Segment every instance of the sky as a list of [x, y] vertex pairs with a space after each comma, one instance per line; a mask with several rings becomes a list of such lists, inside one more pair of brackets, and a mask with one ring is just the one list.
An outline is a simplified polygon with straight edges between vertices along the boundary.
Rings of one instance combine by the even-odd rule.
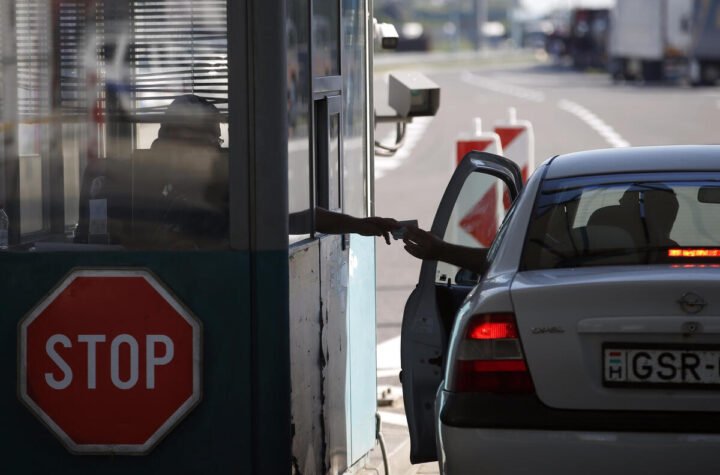
[[613, 0], [522, 0], [523, 5], [530, 11], [538, 13], [550, 10], [560, 7], [608, 7], [614, 5], [615, 1]]

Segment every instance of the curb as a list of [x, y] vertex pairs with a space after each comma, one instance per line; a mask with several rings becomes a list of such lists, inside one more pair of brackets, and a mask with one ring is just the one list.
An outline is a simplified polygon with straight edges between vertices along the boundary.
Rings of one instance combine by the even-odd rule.
[[495, 50], [448, 52], [402, 53], [379, 53], [374, 56], [373, 62], [374, 74], [403, 69], [417, 69], [419, 63], [425, 68], [443, 69], [450, 68], [485, 67], [503, 65], [523, 65], [543, 62], [545, 58], [540, 58], [534, 50]]

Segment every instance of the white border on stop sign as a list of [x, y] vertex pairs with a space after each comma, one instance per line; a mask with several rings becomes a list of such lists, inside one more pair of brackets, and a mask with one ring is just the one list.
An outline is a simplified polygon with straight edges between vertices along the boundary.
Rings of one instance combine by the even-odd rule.
[[[25, 316], [18, 322], [18, 397], [61, 441], [70, 452], [77, 454], [91, 454], [95, 455], [110, 454], [133, 455], [146, 455], [186, 416], [202, 401], [202, 323], [162, 282], [151, 270], [143, 268], [74, 268], [60, 280], [59, 284], [52, 290]], [[187, 322], [191, 326], [193, 335], [193, 393], [153, 434], [148, 440], [141, 444], [77, 444], [27, 395], [27, 328], [77, 277], [114, 277], [118, 278], [141, 277]]]

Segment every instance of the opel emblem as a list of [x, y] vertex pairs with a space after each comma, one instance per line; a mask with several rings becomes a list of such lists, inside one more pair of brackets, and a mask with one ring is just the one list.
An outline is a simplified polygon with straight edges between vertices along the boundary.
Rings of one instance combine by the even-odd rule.
[[702, 297], [698, 295], [690, 292], [684, 294], [678, 302], [683, 310], [684, 311], [689, 314], [696, 314], [702, 311], [707, 304]]

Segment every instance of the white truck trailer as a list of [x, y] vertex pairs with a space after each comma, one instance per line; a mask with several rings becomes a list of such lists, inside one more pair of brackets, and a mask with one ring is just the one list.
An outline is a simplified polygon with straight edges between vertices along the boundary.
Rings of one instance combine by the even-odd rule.
[[689, 81], [695, 85], [709, 85], [716, 84], [720, 79], [720, 0], [695, 0], [692, 21], [692, 42], [689, 52]]
[[610, 49], [609, 69], [614, 79], [639, 79], [650, 81], [683, 77], [687, 74], [688, 53], [692, 43], [692, 20], [694, 0], [618, 0], [611, 14]]

